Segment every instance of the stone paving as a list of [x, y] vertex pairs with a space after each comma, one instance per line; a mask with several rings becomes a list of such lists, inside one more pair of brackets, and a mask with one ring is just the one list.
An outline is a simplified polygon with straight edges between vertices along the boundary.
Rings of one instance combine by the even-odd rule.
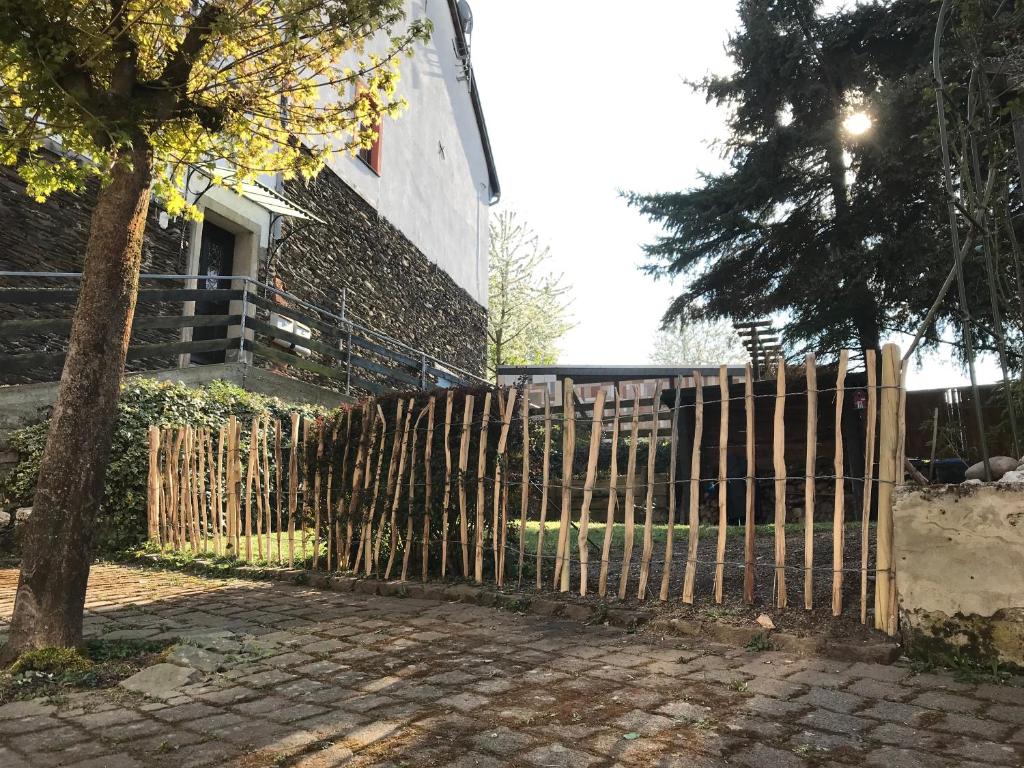
[[[328, 768], [334, 766], [572, 767], [643, 766], [702, 768], [714, 766], [821, 766], [864, 765], [891, 768], [1024, 765], [1024, 688], [914, 673], [907, 667], [850, 663], [686, 642], [645, 631], [635, 633], [457, 603], [327, 592], [285, 584], [205, 579], [173, 573], [98, 565], [89, 583], [88, 634], [110, 638], [178, 636], [188, 643], [171, 660], [194, 666], [156, 669], [140, 687], [151, 695], [119, 688], [0, 706], [0, 767], [57, 766], [124, 768], [147, 765], [180, 768], [211, 766]], [[10, 616], [17, 573], [0, 570], [0, 619]]]

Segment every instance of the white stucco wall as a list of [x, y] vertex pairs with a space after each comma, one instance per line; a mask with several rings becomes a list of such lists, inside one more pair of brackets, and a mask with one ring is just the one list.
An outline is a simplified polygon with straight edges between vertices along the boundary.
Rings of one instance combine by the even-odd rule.
[[409, 108], [396, 121], [386, 117], [382, 132], [381, 173], [379, 177], [359, 159], [341, 153], [331, 161], [331, 168], [417, 246], [433, 262], [445, 271], [480, 304], [487, 305], [488, 244], [488, 210], [491, 197], [486, 161], [467, 83], [457, 80], [462, 71], [453, 47], [455, 28], [446, 0], [407, 0], [406, 9], [408, 20], [429, 17], [433, 23], [433, 36], [427, 44], [417, 46], [414, 57], [401, 61], [401, 78], [397, 92], [409, 101]]

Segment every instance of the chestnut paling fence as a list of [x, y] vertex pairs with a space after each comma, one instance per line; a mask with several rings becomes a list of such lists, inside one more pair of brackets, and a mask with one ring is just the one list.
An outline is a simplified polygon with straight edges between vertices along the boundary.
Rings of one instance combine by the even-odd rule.
[[[873, 351], [866, 355], [865, 446], [859, 560], [846, 558], [848, 476], [844, 477], [843, 413], [849, 355], [840, 355], [835, 389], [818, 389], [814, 355], [806, 362], [806, 452], [804, 473], [786, 472], [787, 370], [779, 365], [773, 394], [755, 396], [749, 366], [743, 396], [745, 467], [742, 477], [728, 477], [730, 391], [723, 368], [718, 403], [705, 399], [703, 381], [692, 388], [693, 403], [681, 404], [682, 389], [643, 399], [601, 389], [585, 410], [574, 399], [571, 379], [562, 384], [562, 402], [553, 404], [545, 388], [542, 406], [531, 405], [527, 388], [440, 390], [368, 399], [327, 419], [253, 417], [246, 425], [233, 416], [224, 424], [149, 427], [148, 534], [155, 545], [180, 551], [385, 578], [461, 578], [519, 588], [524, 584], [603, 597], [695, 601], [698, 569], [714, 576], [706, 597], [724, 601], [726, 567], [742, 570], [743, 600], [755, 600], [755, 483], [764, 479], [773, 485], [771, 600], [784, 609], [802, 578], [803, 608], [829, 607], [836, 617], [844, 611], [844, 580], [859, 580], [859, 619], [869, 622], [869, 584], [873, 582], [873, 626], [895, 634], [895, 568], [892, 549], [892, 493], [903, 476], [904, 381], [898, 347], [887, 344], [877, 367]], [[814, 559], [818, 488], [823, 480], [831, 484], [831, 594], [815, 594], [815, 576], [825, 571]], [[831, 396], [836, 406], [833, 474], [818, 474], [818, 399]], [[772, 408], [771, 476], [755, 477], [754, 408]], [[787, 556], [787, 524], [794, 525], [786, 484], [803, 482], [803, 562]], [[714, 441], [703, 432], [705, 413], [718, 410], [717, 477], [701, 478], [702, 447]], [[728, 525], [727, 507], [730, 479], [745, 486], [745, 516], [739, 532]], [[717, 525], [701, 527], [702, 481], [717, 480]], [[689, 475], [680, 471], [680, 415], [692, 408]], [[656, 493], [658, 444], [668, 443], [667, 495]], [[743, 562], [726, 560], [728, 531], [743, 539]], [[713, 559], [699, 557], [701, 536], [712, 533], [715, 543]], [[685, 524], [686, 550], [675, 554], [676, 524]], [[667, 521], [664, 538], [655, 545], [655, 519]], [[600, 510], [594, 502], [599, 483], [606, 489]], [[616, 526], [623, 537], [613, 554], [612, 543]], [[591, 539], [592, 528], [603, 531], [603, 539]], [[627, 448], [624, 467], [618, 446]]]

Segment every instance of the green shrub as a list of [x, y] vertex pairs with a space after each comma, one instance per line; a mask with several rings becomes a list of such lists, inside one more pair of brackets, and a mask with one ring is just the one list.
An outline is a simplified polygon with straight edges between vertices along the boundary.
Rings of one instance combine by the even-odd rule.
[[[105, 492], [94, 531], [93, 550], [97, 553], [117, 552], [140, 544], [146, 537], [146, 504], [148, 461], [148, 427], [152, 424], [171, 426], [189, 425], [218, 428], [233, 415], [240, 419], [243, 429], [242, 454], [247, 457], [247, 433], [253, 417], [263, 412], [286, 423], [291, 412], [296, 411], [310, 417], [325, 414], [326, 410], [320, 407], [289, 404], [277, 399], [249, 392], [229, 383], [217, 381], [201, 387], [188, 387], [182, 384], [134, 378], [123, 386], [119, 407], [119, 412], [105, 484]], [[10, 446], [20, 454], [21, 462], [3, 482], [0, 494], [19, 506], [31, 505], [49, 424], [48, 420], [15, 432], [10, 437]]]

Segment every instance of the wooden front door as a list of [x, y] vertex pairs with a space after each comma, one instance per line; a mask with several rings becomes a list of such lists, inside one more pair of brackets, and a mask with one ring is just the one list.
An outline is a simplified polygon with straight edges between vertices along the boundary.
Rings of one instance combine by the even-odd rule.
[[[235, 235], [207, 221], [203, 224], [197, 275], [206, 276], [198, 282], [198, 288], [211, 290], [216, 289], [229, 289], [231, 281], [218, 279], [221, 276], [228, 276], [232, 275], [235, 245]], [[195, 316], [227, 316], [230, 311], [230, 300], [203, 300], [195, 302]], [[192, 337], [194, 341], [221, 339], [227, 339], [228, 326], [224, 324], [194, 327]], [[191, 359], [192, 364], [206, 364], [223, 363], [225, 359], [225, 350], [217, 350], [202, 352], [192, 352]]]

